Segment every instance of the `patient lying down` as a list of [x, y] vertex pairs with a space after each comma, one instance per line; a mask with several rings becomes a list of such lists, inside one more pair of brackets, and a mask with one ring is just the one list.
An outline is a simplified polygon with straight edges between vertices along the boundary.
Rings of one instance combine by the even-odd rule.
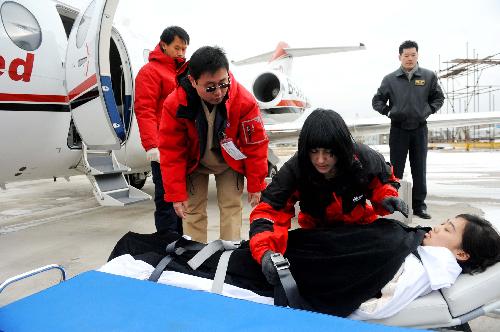
[[[288, 247], [284, 255], [290, 262], [290, 269], [302, 297], [314, 311], [356, 319], [379, 319], [394, 315], [415, 299], [434, 290], [451, 286], [461, 272], [468, 273], [479, 272], [500, 261], [500, 236], [488, 221], [473, 215], [461, 214], [433, 228], [423, 227], [409, 227], [391, 219], [380, 219], [370, 225], [342, 225], [321, 229], [299, 229], [289, 232]], [[178, 239], [177, 247], [188, 247], [194, 243], [171, 233], [141, 235], [129, 232], [118, 242], [110, 256], [110, 260], [100, 271], [142, 279], [147, 279], [164, 255], [166, 245]], [[274, 290], [262, 274], [260, 265], [253, 260], [246, 241], [231, 254], [222, 295], [273, 304]], [[192, 270], [187, 263], [198, 251], [186, 250], [168, 265], [158, 282], [186, 288], [209, 291], [221, 252], [216, 253], [197, 269]]]

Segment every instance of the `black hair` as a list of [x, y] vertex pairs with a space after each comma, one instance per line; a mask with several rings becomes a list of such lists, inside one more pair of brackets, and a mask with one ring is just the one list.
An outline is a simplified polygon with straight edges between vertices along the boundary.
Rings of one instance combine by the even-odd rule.
[[301, 130], [298, 141], [298, 155], [300, 170], [306, 174], [317, 173], [310, 159], [309, 153], [311, 149], [320, 148], [328, 149], [337, 157], [336, 170], [338, 174], [346, 172], [353, 166], [354, 146], [354, 140], [346, 124], [340, 115], [333, 110], [317, 108], [306, 119]]
[[418, 45], [415, 41], [407, 40], [408, 41], [404, 41], [399, 47], [399, 52], [400, 56], [402, 54], [404, 49], [408, 49], [415, 48], [418, 53]]
[[224, 68], [229, 72], [229, 64], [227, 58], [223, 49], [219, 47], [203, 46], [194, 52], [191, 57], [188, 64], [189, 74], [193, 79], [198, 80], [203, 73], [207, 72], [213, 74], [219, 70], [219, 69]]
[[458, 261], [461, 266], [464, 273], [469, 273], [482, 272], [488, 267], [500, 261], [500, 236], [490, 222], [478, 216], [469, 214], [460, 214], [456, 216], [467, 220], [462, 239], [462, 250], [469, 254], [469, 259], [465, 261]]
[[182, 28], [178, 26], [170, 26], [165, 29], [162, 33], [159, 39], [169, 45], [172, 43], [176, 36], [183, 40], [185, 43], [189, 45], [190, 38], [187, 32]]

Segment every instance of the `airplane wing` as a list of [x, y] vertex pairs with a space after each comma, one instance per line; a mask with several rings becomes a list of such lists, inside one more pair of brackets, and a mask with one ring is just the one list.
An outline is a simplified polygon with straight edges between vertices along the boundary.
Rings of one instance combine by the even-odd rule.
[[[430, 129], [462, 127], [500, 123], [500, 112], [469, 112], [467, 113], [454, 113], [442, 114], [440, 113], [432, 115], [427, 119], [427, 127]], [[354, 136], [361, 136], [381, 134], [385, 134], [389, 133], [390, 125], [390, 119], [381, 115], [376, 117], [356, 120], [351, 122], [347, 122], [349, 128]]]
[[305, 56], [323, 54], [336, 53], [352, 51], [363, 50], [367, 48], [361, 42], [359, 46], [352, 46], [330, 47], [325, 47], [303, 48], [288, 48], [284, 50], [289, 54], [294, 57], [298, 57]]
[[[283, 50], [287, 54], [292, 57], [299, 57], [312, 55], [344, 52], [362, 50], [366, 49], [365, 45], [361, 42], [359, 46], [350, 46], [328, 47], [299, 48], [284, 47]], [[271, 51], [255, 56], [241, 60], [237, 61], [231, 61], [232, 64], [237, 65], [245, 65], [258, 63], [263, 62], [267, 62], [273, 55], [277, 51]]]
[[[459, 127], [494, 124], [500, 123], [500, 112], [482, 112], [460, 113], [434, 114], [427, 119], [427, 125], [429, 129]], [[388, 134], [390, 129], [390, 119], [384, 116], [381, 115], [370, 118], [365, 118], [352, 120], [348, 119], [345, 121], [354, 137], [382, 134]], [[266, 125], [266, 130], [271, 141], [297, 137], [307, 116], [310, 114], [311, 110], [307, 110], [300, 118], [292, 122]]]

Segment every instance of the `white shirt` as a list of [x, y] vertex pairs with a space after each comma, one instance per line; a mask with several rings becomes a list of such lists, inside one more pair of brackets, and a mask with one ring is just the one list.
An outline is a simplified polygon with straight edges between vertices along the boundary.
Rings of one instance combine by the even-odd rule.
[[450, 287], [456, 280], [462, 270], [453, 254], [449, 249], [442, 247], [420, 246], [417, 249], [421, 259], [421, 262], [412, 254], [406, 257], [405, 262], [392, 281], [387, 284], [382, 290], [382, 297], [379, 299], [371, 299], [362, 304], [349, 318], [354, 319], [361, 320], [382, 319], [394, 315], [418, 297], [425, 295], [434, 290]]

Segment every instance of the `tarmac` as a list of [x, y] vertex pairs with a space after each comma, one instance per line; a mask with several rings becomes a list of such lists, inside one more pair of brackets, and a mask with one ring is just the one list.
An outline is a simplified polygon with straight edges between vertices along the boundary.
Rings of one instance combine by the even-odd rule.
[[[0, 190], [0, 283], [8, 278], [48, 264], [58, 264], [63, 266], [69, 278], [86, 271], [98, 268], [105, 263], [116, 242], [129, 231], [140, 233], [151, 233], [155, 231], [153, 215], [155, 202], [149, 201], [125, 207], [100, 207], [92, 194], [92, 188], [86, 177], [82, 175], [71, 177], [69, 182], [63, 179], [30, 181], [7, 184], [7, 190]], [[431, 151], [428, 156], [427, 172], [428, 176], [428, 211], [432, 216], [432, 220], [424, 220], [417, 217], [412, 217], [412, 225], [434, 225], [460, 213], [473, 213], [485, 216], [500, 229], [500, 151], [481, 151], [461, 152], [445, 150]], [[58, 271], [50, 271], [8, 286], [0, 295], [0, 306], [4, 305], [45, 289], [59, 282]], [[209, 226], [208, 241], [218, 239], [218, 221], [219, 217], [214, 182], [211, 178], [209, 192]], [[472, 331], [500, 331], [500, 319], [493, 317], [479, 317], [470, 323]], [[242, 238], [248, 239], [250, 207], [244, 194]], [[293, 154], [295, 147], [277, 149], [277, 154], [283, 162]], [[154, 186], [150, 177], [142, 190], [153, 196]], [[377, 148], [387, 157], [388, 149], [383, 146]], [[408, 164], [404, 179], [411, 179]]]

